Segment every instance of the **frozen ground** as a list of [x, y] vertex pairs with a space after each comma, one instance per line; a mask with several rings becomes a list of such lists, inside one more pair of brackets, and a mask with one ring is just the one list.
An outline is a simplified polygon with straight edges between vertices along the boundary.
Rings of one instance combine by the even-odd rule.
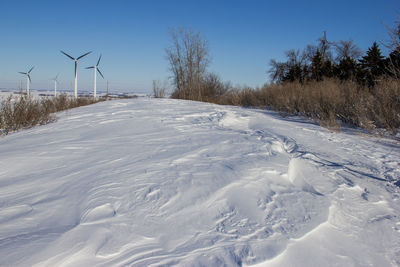
[[109, 101], [60, 113], [58, 122], [11, 134], [0, 139], [0, 266], [7, 266], [225, 266], [248, 265], [275, 266], [400, 266], [400, 188], [395, 184], [400, 178], [400, 145], [394, 141], [362, 136], [345, 129], [343, 133], [334, 133], [301, 119], [291, 118], [284, 119], [271, 112], [176, 100], [139, 98], [139, 99]]

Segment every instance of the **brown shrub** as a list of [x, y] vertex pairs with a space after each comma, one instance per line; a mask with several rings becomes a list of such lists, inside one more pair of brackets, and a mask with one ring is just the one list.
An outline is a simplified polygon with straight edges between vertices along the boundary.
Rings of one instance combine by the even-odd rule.
[[35, 125], [40, 124], [44, 124], [54, 120], [54, 116], [46, 109], [46, 107], [40, 100], [31, 98], [27, 96], [22, 95], [14, 98], [11, 96], [2, 100], [1, 105], [0, 115], [1, 119], [1, 129], [3, 134], [7, 134], [11, 131], [15, 131], [15, 130], [33, 127]]
[[91, 104], [99, 101], [92, 98], [69, 98], [64, 93], [54, 98], [42, 98], [38, 99], [23, 95], [16, 97], [9, 96], [1, 101], [0, 116], [0, 129], [2, 134], [7, 134], [12, 131], [17, 131], [15, 130], [30, 128], [36, 125], [41, 125], [46, 124], [55, 120], [55, 112], [77, 107]]
[[375, 122], [376, 126], [388, 129], [395, 133], [400, 127], [400, 81], [396, 79], [389, 78], [385, 78], [377, 83], [374, 89], [373, 97], [369, 99], [370, 110], [369, 111], [371, 117], [370, 119]]

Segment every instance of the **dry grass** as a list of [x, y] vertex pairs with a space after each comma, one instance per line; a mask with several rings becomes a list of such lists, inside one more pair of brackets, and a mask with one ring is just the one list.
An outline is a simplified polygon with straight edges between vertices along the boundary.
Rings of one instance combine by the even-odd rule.
[[54, 98], [41, 98], [37, 99], [22, 95], [18, 97], [9, 96], [1, 101], [0, 112], [0, 126], [1, 134], [7, 134], [10, 132], [30, 128], [37, 125], [41, 125], [53, 122], [56, 118], [54, 114], [56, 112], [65, 110], [81, 106], [92, 104], [99, 101], [91, 98], [78, 98], [76, 99], [67, 97], [64, 93]]

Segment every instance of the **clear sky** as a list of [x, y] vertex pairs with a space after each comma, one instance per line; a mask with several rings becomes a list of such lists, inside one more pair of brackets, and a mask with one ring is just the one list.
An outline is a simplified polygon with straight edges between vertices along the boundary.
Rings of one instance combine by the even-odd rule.
[[62, 50], [76, 57], [88, 51], [94, 52], [78, 62], [78, 89], [91, 90], [93, 82], [93, 70], [83, 69], [95, 64], [99, 55], [103, 55], [100, 69], [105, 77], [105, 81], [98, 76], [98, 90], [104, 90], [108, 79], [112, 90], [135, 92], [151, 92], [152, 79], [164, 80], [170, 76], [165, 50], [170, 44], [168, 28], [185, 27], [200, 31], [203, 37], [208, 40], [212, 62], [209, 70], [219, 74], [224, 81], [230, 80], [234, 85], [260, 86], [268, 80], [267, 70], [269, 61], [274, 58], [280, 60], [284, 59], [284, 51], [293, 48], [303, 48], [308, 44], [314, 44], [326, 29], [328, 40], [333, 41], [353, 39], [364, 52], [375, 41], [384, 41], [389, 39], [384, 25], [393, 26], [400, 13], [400, 0], [362, 0], [308, 1], [286, 0], [275, 1], [249, 0], [236, 1], [208, 0], [148, 0], [68, 1], [0, 0], [0, 88], [18, 88], [21, 80], [25, 89], [25, 79], [18, 71], [26, 72], [33, 65], [31, 89], [49, 89], [53, 87], [51, 79], [59, 73], [59, 89], [70, 89], [74, 74], [74, 62], [58, 51]]

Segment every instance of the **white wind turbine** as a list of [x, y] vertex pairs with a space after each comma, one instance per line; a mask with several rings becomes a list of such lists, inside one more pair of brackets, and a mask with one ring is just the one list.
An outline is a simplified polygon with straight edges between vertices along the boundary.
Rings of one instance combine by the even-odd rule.
[[91, 53], [91, 51], [86, 53], [82, 55], [77, 58], [75, 58], [69, 55], [63, 51], [59, 51], [71, 59], [74, 60], [75, 64], [75, 73], [74, 90], [74, 97], [77, 98], [77, 64], [78, 60]]
[[32, 71], [34, 67], [33, 67], [27, 72], [19, 72], [19, 73], [27, 76], [27, 90], [26, 88], [27, 96], [31, 95], [30, 94], [29, 87], [31, 80], [30, 76], [30, 72]]
[[58, 96], [57, 95], [57, 84], [58, 80], [57, 79], [59, 74], [58, 74], [54, 77], [56, 78], [50, 79], [54, 81], [54, 97]]
[[97, 97], [96, 92], [96, 72], [100, 72], [99, 73], [104, 80], [104, 77], [102, 73], [101, 72], [98, 67], [101, 59], [101, 54], [96, 65], [85, 68], [88, 69], [92, 69], [93, 67], [94, 71], [94, 84], [93, 97], [95, 98]]

